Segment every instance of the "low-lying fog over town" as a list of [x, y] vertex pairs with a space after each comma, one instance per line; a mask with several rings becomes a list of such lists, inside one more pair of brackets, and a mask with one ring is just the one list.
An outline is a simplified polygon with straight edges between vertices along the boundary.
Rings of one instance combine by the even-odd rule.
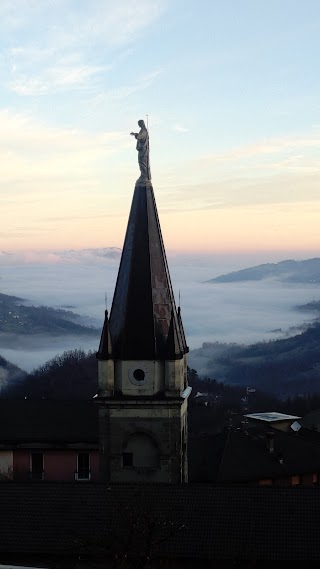
[[[285, 337], [299, 333], [303, 324], [312, 321], [314, 315], [307, 310], [298, 310], [296, 307], [319, 299], [319, 283], [305, 282], [289, 282], [284, 278], [272, 276], [258, 280], [239, 280], [235, 282], [207, 282], [221, 275], [266, 263], [276, 263], [290, 257], [284, 253], [224, 255], [215, 254], [205, 255], [169, 253], [169, 262], [175, 295], [180, 301], [190, 350], [198, 348], [205, 342], [232, 342], [248, 344], [259, 341]], [[69, 310], [81, 316], [76, 323], [99, 329], [97, 334], [67, 334], [60, 336], [54, 333], [25, 335], [17, 326], [14, 334], [1, 333], [1, 355], [25, 370], [30, 371], [56, 355], [66, 350], [80, 347], [85, 350], [97, 350], [106, 305], [110, 309], [121, 253], [120, 249], [110, 247], [103, 249], [71, 250], [13, 253], [3, 252], [0, 257], [0, 293], [17, 296], [27, 305], [47, 306]], [[197, 363], [190, 352], [190, 365]]]

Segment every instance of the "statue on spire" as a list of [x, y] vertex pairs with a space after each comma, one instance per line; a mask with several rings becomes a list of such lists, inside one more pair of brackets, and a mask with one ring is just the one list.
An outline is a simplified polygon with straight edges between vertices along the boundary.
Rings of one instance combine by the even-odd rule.
[[150, 164], [149, 157], [149, 138], [148, 131], [145, 125], [144, 120], [139, 120], [138, 125], [140, 129], [139, 133], [130, 132], [130, 134], [135, 137], [137, 141], [136, 148], [138, 152], [138, 161], [141, 173], [140, 177], [137, 181], [141, 182], [151, 180]]

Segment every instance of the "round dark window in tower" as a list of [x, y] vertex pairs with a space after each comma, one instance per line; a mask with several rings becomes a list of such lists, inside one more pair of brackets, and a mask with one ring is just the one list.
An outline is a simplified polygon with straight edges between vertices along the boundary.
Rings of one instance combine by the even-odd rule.
[[145, 377], [145, 372], [141, 369], [137, 368], [139, 369], [135, 369], [133, 373], [133, 376], [136, 381], [140, 382], [144, 381]]

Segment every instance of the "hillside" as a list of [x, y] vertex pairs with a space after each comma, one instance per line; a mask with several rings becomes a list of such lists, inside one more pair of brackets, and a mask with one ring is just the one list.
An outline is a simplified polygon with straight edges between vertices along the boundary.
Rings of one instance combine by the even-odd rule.
[[[99, 388], [98, 384], [97, 361], [94, 353], [87, 353], [80, 349], [65, 352], [49, 361], [24, 377], [23, 381], [13, 382], [1, 393], [3, 398], [54, 399], [64, 400], [77, 399], [91, 400]], [[242, 399], [246, 396], [246, 389], [241, 386], [230, 386], [214, 381], [204, 381], [199, 378], [197, 372], [193, 369], [188, 369], [188, 380], [193, 389], [189, 402], [195, 404], [197, 408], [204, 394], [214, 403], [215, 410], [213, 414], [219, 423], [228, 409], [232, 408], [238, 411], [248, 404], [247, 400]], [[257, 390], [250, 400], [250, 404], [258, 405], [258, 409], [264, 408], [265, 410], [279, 403], [274, 397], [262, 393]], [[196, 412], [192, 414], [197, 424], [201, 424], [204, 412], [203, 406], [199, 409], [200, 418]], [[210, 414], [212, 425], [213, 416], [212, 418], [212, 408]], [[219, 409], [217, 413], [217, 405]]]
[[[219, 432], [223, 426], [230, 426], [231, 417], [234, 425], [240, 421], [244, 412], [258, 412], [274, 409], [281, 412], [303, 415], [319, 407], [320, 395], [292, 398], [282, 401], [273, 395], [264, 392], [258, 389], [252, 389], [248, 392], [245, 386], [237, 385], [230, 385], [214, 380], [200, 378], [195, 370], [188, 368], [188, 383], [193, 388], [189, 401], [189, 433], [191, 437], [197, 434], [206, 432], [211, 433]], [[0, 396], [5, 399], [30, 399], [91, 400], [98, 390], [97, 365], [95, 354], [85, 352], [81, 350], [72, 350], [55, 357], [32, 373], [26, 376], [20, 381], [13, 381], [5, 386]]]
[[320, 301], [318, 301], [314, 300], [302, 305], [297, 305], [295, 308], [295, 309], [304, 311], [308, 311], [314, 313], [314, 315], [318, 315], [320, 312]]
[[[301, 334], [286, 339], [259, 343], [249, 346], [236, 344], [206, 343], [200, 348], [189, 353], [189, 365], [198, 371], [201, 378], [208, 377], [222, 383], [246, 388], [251, 387], [274, 396], [284, 398], [295, 395], [320, 392], [320, 324], [318, 321]], [[16, 386], [12, 383], [7, 396], [49, 397], [60, 398], [91, 398], [98, 390], [97, 375], [97, 362], [94, 354], [87, 354], [81, 350], [74, 350], [57, 356], [27, 376], [23, 382]]]
[[3, 391], [5, 391], [8, 385], [16, 384], [17, 385], [26, 378], [26, 373], [22, 370], [9, 362], [0, 355], [0, 393], [2, 394]]
[[301, 261], [291, 260], [287, 260], [276, 263], [268, 263], [221, 275], [208, 281], [210, 283], [232, 283], [248, 281], [258, 281], [270, 278], [278, 280], [287, 283], [300, 283], [311, 284], [320, 283], [320, 257]]
[[46, 306], [34, 306], [28, 305], [27, 301], [18, 297], [0, 293], [0, 334], [7, 334], [29, 335], [43, 334], [52, 335], [65, 335], [69, 334], [78, 335], [97, 335], [101, 332], [94, 327], [80, 323], [84, 318], [71, 311], [58, 308], [53, 308]]
[[26, 398], [40, 399], [44, 398], [65, 400], [78, 399], [91, 399], [96, 393], [98, 388], [97, 367], [97, 361], [94, 353], [86, 353], [82, 350], [78, 349], [76, 350], [68, 351], [53, 358], [33, 372], [25, 376], [22, 381], [12, 381], [1, 394], [2, 397], [11, 398]]
[[206, 343], [200, 348], [190, 352], [189, 362], [191, 366], [198, 370], [200, 375], [210, 377], [231, 384], [244, 385], [258, 388], [262, 390], [282, 397], [304, 393], [320, 392], [320, 322], [317, 321], [302, 333], [289, 338], [267, 342], [258, 343], [248, 346], [236, 344]]

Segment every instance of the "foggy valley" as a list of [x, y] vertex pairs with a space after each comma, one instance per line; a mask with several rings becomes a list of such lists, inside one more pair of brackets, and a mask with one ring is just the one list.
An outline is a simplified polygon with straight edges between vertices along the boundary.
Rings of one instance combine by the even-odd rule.
[[[195, 350], [205, 342], [216, 342], [248, 344], [259, 341], [291, 336], [300, 332], [300, 327], [309, 322], [316, 316], [309, 311], [294, 308], [319, 298], [319, 285], [313, 284], [280, 282], [274, 279], [246, 282], [206, 282], [221, 275], [267, 262], [277, 262], [286, 258], [274, 255], [180, 254], [169, 254], [169, 263], [176, 300], [180, 297], [185, 328], [190, 349]], [[106, 301], [110, 309], [120, 257], [120, 250], [115, 248], [75, 251], [45, 252], [39, 253], [29, 252], [0, 255], [0, 293], [22, 297], [30, 304], [37, 306], [43, 305], [70, 310], [82, 316], [81, 323], [101, 329]], [[97, 336], [89, 335], [22, 335], [0, 334], [0, 355], [29, 372], [62, 351], [77, 348], [96, 351], [100, 337], [98, 332]], [[196, 353], [191, 353], [189, 359], [191, 367], [201, 366]]]

